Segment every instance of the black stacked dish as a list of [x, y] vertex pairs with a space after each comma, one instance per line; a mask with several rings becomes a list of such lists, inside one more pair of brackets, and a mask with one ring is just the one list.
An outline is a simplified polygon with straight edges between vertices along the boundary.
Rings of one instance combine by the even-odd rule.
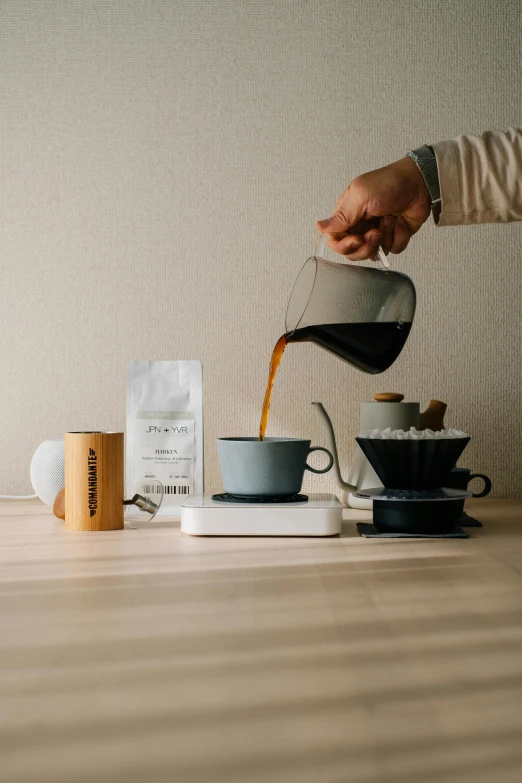
[[453, 438], [405, 439], [401, 440], [357, 437], [356, 441], [369, 461], [385, 489], [365, 490], [357, 495], [373, 498], [373, 523], [380, 532], [392, 532], [426, 534], [442, 534], [450, 532], [461, 517], [463, 498], [468, 497], [470, 493], [444, 488], [445, 481], [449, 479], [449, 474], [469, 442], [469, 437]]

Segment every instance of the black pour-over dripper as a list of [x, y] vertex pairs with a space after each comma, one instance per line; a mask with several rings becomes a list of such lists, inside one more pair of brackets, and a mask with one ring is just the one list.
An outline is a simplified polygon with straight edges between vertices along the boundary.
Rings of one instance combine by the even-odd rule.
[[384, 487], [392, 489], [423, 490], [433, 490], [444, 486], [445, 481], [470, 440], [470, 437], [441, 439], [411, 440], [387, 440], [357, 437], [356, 441], [378, 476]]

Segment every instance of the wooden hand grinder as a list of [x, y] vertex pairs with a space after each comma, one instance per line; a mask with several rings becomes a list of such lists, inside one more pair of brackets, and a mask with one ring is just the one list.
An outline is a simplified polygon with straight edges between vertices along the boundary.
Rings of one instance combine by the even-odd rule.
[[53, 506], [54, 515], [65, 520], [66, 529], [80, 531], [103, 531], [124, 529], [124, 505], [132, 504], [154, 516], [161, 503], [155, 503], [149, 498], [136, 493], [131, 500], [124, 500], [124, 434], [116, 432], [93, 432], [70, 432], [65, 434], [65, 487], [58, 493]]

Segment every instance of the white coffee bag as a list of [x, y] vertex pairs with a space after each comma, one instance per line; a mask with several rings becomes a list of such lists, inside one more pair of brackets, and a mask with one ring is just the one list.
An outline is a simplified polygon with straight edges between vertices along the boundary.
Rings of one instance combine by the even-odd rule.
[[134, 361], [127, 365], [126, 451], [126, 497], [130, 497], [145, 484], [145, 492], [152, 493], [159, 491], [156, 485], [147, 486], [147, 481], [153, 479], [162, 483], [164, 487], [163, 503], [158, 513], [163, 515], [178, 514], [182, 503], [191, 494], [203, 493], [203, 421], [202, 398], [202, 366], [200, 361]]

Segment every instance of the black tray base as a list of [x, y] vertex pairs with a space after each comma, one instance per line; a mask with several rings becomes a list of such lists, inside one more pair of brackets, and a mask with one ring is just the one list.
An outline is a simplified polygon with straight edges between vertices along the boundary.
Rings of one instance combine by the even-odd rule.
[[470, 516], [464, 511], [462, 515], [458, 521], [457, 525], [463, 527], [483, 527], [483, 524], [478, 520]]
[[438, 539], [457, 538], [461, 539], [469, 538], [469, 533], [463, 530], [459, 527], [454, 527], [451, 531], [444, 533], [428, 533], [388, 532], [379, 531], [373, 524], [360, 522], [356, 525], [359, 533], [362, 537], [371, 538], [423, 538]]
[[231, 494], [225, 492], [212, 495], [212, 500], [218, 502], [244, 504], [278, 504], [301, 503], [308, 501], [308, 496], [302, 494], [298, 494], [281, 496], [242, 496]]

